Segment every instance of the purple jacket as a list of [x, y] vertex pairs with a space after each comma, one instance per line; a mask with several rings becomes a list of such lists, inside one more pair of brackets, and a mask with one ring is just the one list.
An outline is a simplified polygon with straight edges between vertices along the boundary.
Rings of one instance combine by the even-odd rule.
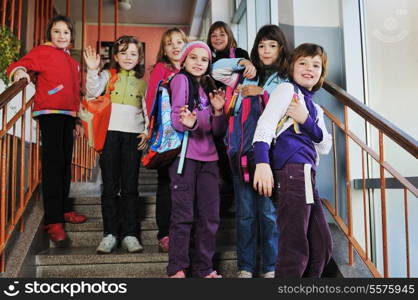
[[210, 101], [201, 86], [199, 89], [200, 102], [203, 108], [202, 110], [194, 109], [197, 113], [197, 120], [195, 126], [191, 129], [184, 126], [179, 119], [179, 109], [186, 104], [188, 99], [188, 90], [189, 90], [187, 77], [182, 74], [177, 74], [170, 82], [172, 107], [171, 118], [173, 126], [177, 131], [183, 132], [187, 130], [190, 131], [186, 155], [186, 158], [202, 161], [218, 161], [218, 155], [214, 142], [213, 135], [219, 135], [225, 132], [226, 128], [226, 120], [224, 114], [220, 116], [213, 116]]

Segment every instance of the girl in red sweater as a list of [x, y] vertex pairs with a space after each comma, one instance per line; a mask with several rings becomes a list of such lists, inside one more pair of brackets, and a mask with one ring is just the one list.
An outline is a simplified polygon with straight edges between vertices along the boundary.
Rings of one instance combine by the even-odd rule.
[[50, 239], [59, 246], [67, 246], [68, 238], [63, 226], [63, 222], [76, 223], [86, 222], [86, 217], [73, 211], [71, 201], [68, 197], [70, 186], [73, 143], [73, 131], [75, 127], [75, 121], [80, 102], [80, 75], [78, 62], [72, 58], [68, 49], [74, 41], [74, 26], [71, 20], [65, 16], [57, 15], [52, 18], [47, 27], [47, 43], [31, 50], [28, 54], [18, 61], [10, 65], [7, 71], [10, 77], [15, 81], [25, 78], [30, 82], [28, 71], [34, 71], [38, 75], [36, 83], [35, 102], [32, 115], [38, 119], [41, 133], [42, 153], [42, 190], [45, 214], [45, 227]]
[[[188, 40], [184, 32], [178, 28], [172, 28], [164, 32], [161, 39], [160, 48], [157, 57], [157, 62], [152, 71], [148, 85], [146, 96], [146, 103], [148, 115], [151, 113], [154, 99], [156, 94], [156, 89], [160, 80], [166, 80], [180, 70], [180, 66], [181, 50]], [[171, 209], [170, 189], [169, 191], [170, 182], [168, 168], [167, 166], [162, 168], [158, 169], [158, 185], [156, 199], [156, 218], [158, 229], [157, 237], [159, 241], [159, 250], [162, 252], [168, 252], [169, 238], [168, 239], [169, 232]]]

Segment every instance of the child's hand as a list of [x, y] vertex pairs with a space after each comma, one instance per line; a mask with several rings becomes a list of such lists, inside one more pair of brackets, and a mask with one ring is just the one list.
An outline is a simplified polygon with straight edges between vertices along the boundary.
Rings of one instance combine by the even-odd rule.
[[86, 46], [88, 47], [84, 50], [84, 59], [86, 63], [88, 69], [95, 70], [96, 70], [99, 68], [100, 62], [100, 55], [95, 52], [97, 51], [90, 46]]
[[142, 150], [145, 149], [148, 139], [147, 135], [143, 133], [142, 133], [137, 136], [137, 137], [139, 140], [137, 148], [138, 150]]
[[223, 108], [225, 104], [225, 92], [223, 89], [219, 89], [217, 90], [212, 91], [214, 92], [209, 93], [209, 96], [211, 104], [214, 110], [214, 114], [215, 116], [219, 116], [223, 114]]
[[79, 137], [84, 135], [84, 127], [80, 124], [76, 124], [73, 132], [73, 134], [76, 138], [77, 136]]
[[293, 98], [287, 110], [286, 115], [290, 117], [294, 120], [300, 124], [304, 124], [307, 119], [309, 115], [309, 111], [307, 109], [297, 98], [293, 97]]
[[188, 105], [185, 105], [181, 108], [180, 109], [179, 113], [180, 117], [180, 122], [185, 126], [189, 128], [193, 128], [197, 120], [196, 112], [190, 112], [188, 109]]
[[244, 66], [245, 68], [243, 75], [246, 78], [251, 79], [255, 77], [257, 72], [255, 67], [251, 62], [250, 60], [244, 59], [239, 62], [239, 65]]
[[16, 82], [23, 78], [26, 78], [28, 82], [28, 84], [31, 82], [29, 74], [24, 70], [23, 69], [19, 69], [17, 70], [16, 70], [13, 76], [13, 81]]
[[253, 96], [262, 95], [264, 92], [263, 88], [260, 87], [256, 85], [243, 85], [241, 89], [241, 93], [243, 97]]
[[253, 188], [262, 196], [270, 197], [272, 195], [272, 191], [274, 187], [274, 180], [273, 176], [272, 171], [269, 164], [265, 163], [257, 163], [256, 166], [254, 177]]

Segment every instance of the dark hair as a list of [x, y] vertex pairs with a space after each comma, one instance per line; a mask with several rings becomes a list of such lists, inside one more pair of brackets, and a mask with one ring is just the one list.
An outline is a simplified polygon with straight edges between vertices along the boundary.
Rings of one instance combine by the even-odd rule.
[[67, 26], [71, 33], [71, 40], [70, 38], [71, 44], [74, 44], [75, 34], [75, 27], [73, 21], [67, 16], [61, 15], [57, 15], [53, 17], [52, 17], [49, 22], [46, 31], [46, 35], [47, 41], [52, 42], [51, 33], [52, 28], [56, 22], [62, 22], [66, 23]]
[[280, 28], [276, 25], [265, 25], [259, 29], [254, 42], [250, 57], [252, 62], [257, 69], [258, 73], [262, 73], [265, 66], [262, 62], [259, 57], [258, 50], [258, 46], [261, 41], [268, 40], [273, 40], [278, 42], [279, 46], [279, 55], [277, 59], [270, 67], [277, 70], [278, 75], [282, 78], [286, 78], [288, 75], [288, 67], [290, 52], [290, 48], [287, 40], [284, 34]]
[[322, 46], [316, 44], [310, 43], [304, 43], [295, 48], [291, 56], [289, 67], [289, 77], [293, 82], [293, 77], [294, 65], [297, 60], [301, 57], [311, 57], [320, 56], [322, 63], [322, 70], [320, 78], [317, 84], [313, 85], [312, 91], [316, 91], [321, 88], [327, 74], [327, 70], [328, 64], [327, 59], [327, 55], [325, 51]]
[[112, 50], [112, 55], [110, 67], [116, 69], [118, 73], [121, 69], [119, 64], [115, 59], [115, 55], [122, 51], [126, 51], [128, 49], [129, 45], [130, 44], [134, 44], [137, 46], [139, 55], [138, 62], [138, 63], [133, 69], [136, 73], [135, 72], [135, 76], [139, 79], [143, 77], [145, 72], [144, 67], [139, 63], [143, 60], [144, 56], [144, 53], [142, 43], [141, 43], [134, 37], [125, 35], [120, 37], [114, 42]]
[[176, 33], [180, 35], [182, 39], [185, 43], [188, 43], [188, 39], [184, 31], [176, 27], [174, 27], [165, 31], [162, 36], [161, 39], [159, 50], [157, 56], [156, 62], [163, 62], [170, 66], [174, 71], [175, 67], [171, 62], [168, 57], [165, 53], [165, 49], [164, 49], [166, 41], [167, 38], [171, 39], [172, 34]]
[[229, 25], [222, 21], [216, 21], [216, 22], [212, 24], [209, 30], [207, 38], [207, 43], [211, 50], [215, 51], [211, 43], [211, 36], [213, 32], [217, 29], [221, 28], [224, 30], [228, 37], [228, 42], [226, 48], [228, 49], [237, 47], [237, 43], [235, 39], [232, 31]]

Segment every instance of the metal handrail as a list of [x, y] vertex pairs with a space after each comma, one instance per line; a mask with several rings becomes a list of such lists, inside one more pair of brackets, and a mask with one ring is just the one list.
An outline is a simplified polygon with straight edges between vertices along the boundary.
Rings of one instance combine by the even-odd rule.
[[[334, 83], [326, 81], [323, 87], [329, 93], [338, 101], [344, 105], [344, 121], [340, 121], [331, 112], [324, 108], [324, 113], [332, 123], [332, 128], [334, 147], [334, 183], [335, 199], [334, 206], [328, 199], [323, 199], [324, 204], [331, 214], [339, 227], [346, 236], [348, 241], [348, 261], [351, 266], [354, 260], [353, 249], [355, 249], [368, 268], [375, 277], [389, 277], [389, 271], [388, 258], [389, 260], [387, 230], [388, 226], [386, 206], [386, 183], [385, 172], [390, 173], [404, 188], [403, 199], [405, 221], [406, 277], [410, 277], [410, 243], [408, 217], [408, 191], [418, 198], [418, 190], [410, 180], [401, 174], [384, 159], [384, 135], [390, 138], [407, 152], [418, 158], [418, 142], [374, 111], [349, 94]], [[367, 202], [366, 172], [366, 161], [365, 156], [374, 160], [378, 163], [380, 170], [380, 191], [381, 213], [383, 268], [383, 276], [372, 259], [370, 253], [369, 221], [368, 216], [370, 211]], [[364, 240], [365, 247], [355, 238], [353, 231], [353, 218], [351, 185], [350, 146], [351, 140], [361, 149], [363, 213], [364, 231], [365, 235]], [[346, 223], [343, 216], [339, 216], [339, 205], [337, 189], [338, 181], [336, 168], [338, 164], [336, 149], [336, 129], [340, 129], [345, 137], [345, 179], [347, 208]], [[379, 151], [375, 151], [350, 130], [348, 124], [348, 107], [377, 129], [379, 133]]]

